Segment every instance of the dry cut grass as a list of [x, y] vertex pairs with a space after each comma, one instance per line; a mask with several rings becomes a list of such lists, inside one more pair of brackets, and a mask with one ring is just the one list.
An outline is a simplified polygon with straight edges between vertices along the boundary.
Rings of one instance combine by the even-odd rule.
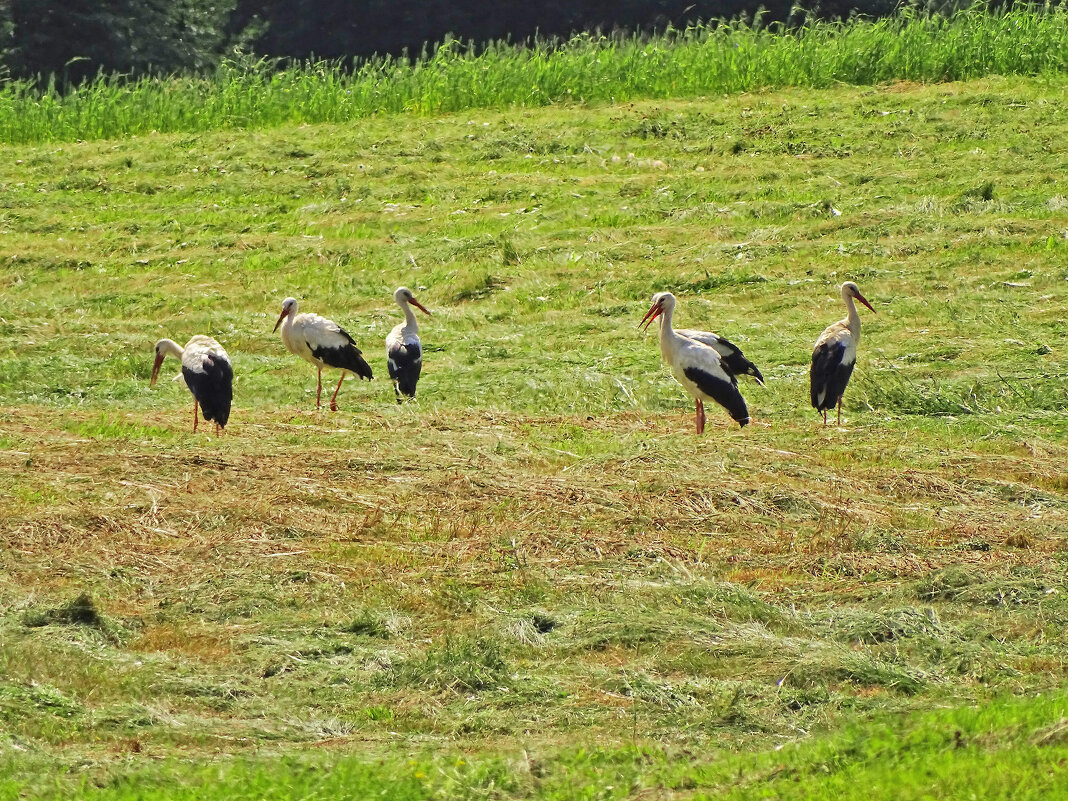
[[[391, 760], [425, 753], [558, 767], [590, 744], [674, 752], [711, 767], [723, 749], [763, 752], [876, 717], [1063, 687], [1066, 605], [1065, 300], [1063, 177], [1054, 167], [1065, 124], [1055, 79], [873, 90], [769, 93], [699, 101], [435, 118], [405, 127], [386, 117], [362, 125], [8, 150], [0, 178], [12, 190], [0, 244], [5, 298], [0, 391], [0, 746], [20, 749], [9, 770], [21, 787], [62, 767], [101, 783], [161, 756], [293, 755], [309, 744]], [[315, 374], [289, 357], [269, 328], [286, 294], [345, 322], [381, 370], [380, 339], [397, 320], [388, 292], [405, 283], [436, 313], [425, 321], [426, 365], [418, 402], [397, 406], [385, 381], [344, 386], [340, 414], [309, 412]], [[740, 342], [768, 378], [767, 388], [744, 384], [755, 422], [740, 432], [715, 416], [705, 437], [691, 436], [692, 410], [635, 327], [654, 290], [677, 292], [680, 324], [717, 330]], [[238, 380], [231, 429], [220, 439], [188, 433], [189, 401], [176, 383], [146, 388], [153, 340], [213, 333], [234, 355]], [[822, 428], [804, 402], [811, 342], [840, 312], [834, 286], [854, 277], [879, 310], [868, 317], [843, 428]]]

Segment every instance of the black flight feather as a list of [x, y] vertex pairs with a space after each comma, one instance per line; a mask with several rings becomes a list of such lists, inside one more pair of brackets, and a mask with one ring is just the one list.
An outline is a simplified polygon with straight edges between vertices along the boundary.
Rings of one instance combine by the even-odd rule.
[[746, 404], [738, 388], [736, 379], [732, 375], [729, 381], [717, 377], [698, 368], [688, 367], [683, 370], [685, 376], [697, 386], [701, 391], [727, 410], [731, 417], [743, 427], [749, 422], [749, 416]]
[[372, 380], [373, 376], [371, 368], [363, 358], [361, 352], [350, 335], [343, 329], [337, 329], [348, 340], [348, 344], [337, 348], [316, 347], [309, 343], [307, 344], [314, 357], [331, 367], [348, 371], [364, 379]]

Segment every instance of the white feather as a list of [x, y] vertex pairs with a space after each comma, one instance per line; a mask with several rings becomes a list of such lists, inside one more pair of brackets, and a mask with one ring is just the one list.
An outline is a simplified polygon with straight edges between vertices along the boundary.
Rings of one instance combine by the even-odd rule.
[[313, 349], [342, 349], [351, 344], [351, 340], [345, 335], [339, 325], [333, 321], [313, 313], [296, 313], [286, 317], [281, 326], [281, 337], [286, 348], [292, 353], [321, 368], [330, 366], [314, 356]]

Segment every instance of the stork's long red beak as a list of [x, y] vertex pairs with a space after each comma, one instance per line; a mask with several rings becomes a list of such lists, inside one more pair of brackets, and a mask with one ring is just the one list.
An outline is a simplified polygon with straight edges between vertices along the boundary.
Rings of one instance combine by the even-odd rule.
[[639, 329], [644, 325], [646, 331], [652, 323], [664, 310], [662, 305], [658, 303], [654, 303], [639, 324]]
[[418, 301], [413, 297], [409, 299], [410, 303], [418, 308], [422, 311], [429, 316], [434, 316]]
[[274, 327], [273, 331], [277, 331], [278, 328], [283, 320], [289, 313], [289, 309], [283, 309], [283, 310], [278, 319]]
[[152, 371], [150, 383], [150, 387], [156, 383], [160, 369], [165, 357], [164, 354], [157, 353], [155, 359]]
[[864, 305], [871, 311], [874, 313], [876, 313], [875, 309], [871, 305], [859, 292], [856, 295], [856, 299]]

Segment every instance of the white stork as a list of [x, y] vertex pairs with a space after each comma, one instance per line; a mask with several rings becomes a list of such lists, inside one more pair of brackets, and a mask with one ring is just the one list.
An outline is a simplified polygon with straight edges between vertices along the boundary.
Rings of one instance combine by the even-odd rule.
[[189, 340], [184, 349], [171, 339], [162, 339], [155, 344], [155, 359], [151, 376], [150, 386], [154, 386], [164, 360], [169, 354], [181, 360], [183, 378], [194, 398], [194, 433], [198, 426], [198, 407], [202, 409], [205, 420], [215, 422], [216, 435], [220, 433], [228, 422], [232, 401], [233, 370], [228, 354], [216, 340], [208, 336], [196, 335]]
[[338, 411], [336, 399], [347, 371], [369, 380], [373, 378], [371, 368], [363, 358], [352, 337], [335, 322], [315, 314], [299, 313], [296, 299], [290, 297], [283, 300], [282, 311], [274, 328], [276, 332], [281, 325], [281, 334], [284, 345], [289, 351], [318, 367], [317, 409], [321, 408], [322, 368], [327, 367], [340, 369], [342, 374], [330, 403], [331, 411]]
[[672, 327], [672, 317], [677, 299], [669, 292], [654, 294], [652, 305], [639, 325], [649, 326], [658, 316], [662, 316], [659, 333], [661, 351], [664, 361], [669, 365], [676, 380], [695, 399], [696, 411], [695, 421], [697, 434], [703, 433], [706, 420], [703, 401], [707, 399], [720, 404], [741, 427], [745, 426], [750, 420], [745, 402], [738, 388], [736, 377], [717, 350], [705, 343], [679, 335]]
[[827, 422], [827, 411], [837, 406], [839, 426], [841, 423], [841, 407], [842, 397], [855, 366], [857, 346], [860, 340], [861, 322], [854, 300], [858, 300], [874, 313], [873, 307], [863, 296], [854, 282], [846, 281], [841, 286], [841, 296], [848, 310], [848, 316], [825, 329], [815, 343], [810, 371], [811, 405], [823, 415], [824, 426]]
[[417, 321], [410, 305], [414, 305], [428, 315], [431, 313], [416, 299], [411, 291], [405, 287], [399, 287], [393, 294], [394, 299], [403, 312], [405, 320], [393, 328], [385, 339], [388, 371], [393, 382], [398, 404], [402, 402], [402, 397], [414, 398], [422, 364], [422, 353]]

